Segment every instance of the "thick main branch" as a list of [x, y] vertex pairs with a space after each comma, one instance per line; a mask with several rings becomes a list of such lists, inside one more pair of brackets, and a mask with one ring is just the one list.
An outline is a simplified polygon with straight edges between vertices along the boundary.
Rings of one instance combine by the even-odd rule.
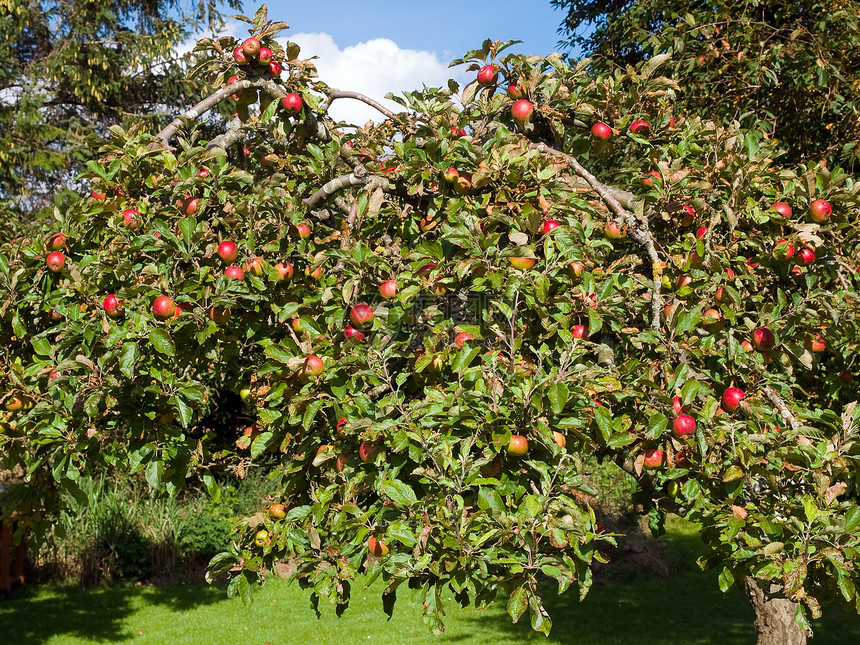
[[328, 94], [326, 99], [319, 107], [320, 113], [326, 113], [334, 100], [341, 98], [349, 98], [361, 101], [377, 110], [390, 119], [396, 118], [396, 113], [386, 107], [377, 101], [363, 94], [353, 91], [335, 90]]

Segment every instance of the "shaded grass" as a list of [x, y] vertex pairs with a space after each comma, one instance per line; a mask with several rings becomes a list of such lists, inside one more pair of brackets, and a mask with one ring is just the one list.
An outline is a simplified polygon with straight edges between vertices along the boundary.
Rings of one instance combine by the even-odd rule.
[[[512, 626], [501, 602], [484, 612], [459, 608], [447, 593], [447, 632], [439, 638], [428, 633], [421, 620], [421, 593], [401, 590], [392, 621], [387, 621], [381, 606], [381, 583], [366, 589], [354, 584], [350, 609], [339, 619], [331, 606], [321, 605], [323, 617], [318, 621], [309, 604], [308, 593], [276, 579], [258, 592], [251, 608], [245, 609], [239, 600], [226, 600], [223, 589], [202, 586], [120, 587], [88, 592], [70, 588], [40, 588], [0, 602], [0, 642], [18, 645], [73, 645], [99, 643], [132, 643], [144, 645], [334, 644], [347, 645], [366, 642], [381, 645], [456, 643], [498, 645], [533, 642], [578, 645], [609, 645], [635, 643], [639, 645], [737, 645], [754, 643], [753, 614], [741, 592], [719, 593], [713, 572], [700, 573], [693, 562], [702, 549], [694, 527], [677, 521], [670, 524], [669, 555], [676, 572], [666, 579], [642, 576], [628, 584], [597, 584], [581, 604], [572, 592], [559, 597], [548, 586], [546, 600], [555, 625], [549, 638], [533, 633], [525, 623]], [[860, 642], [860, 616], [844, 613], [839, 606], [827, 606], [824, 617], [816, 626], [815, 645], [853, 645]]]

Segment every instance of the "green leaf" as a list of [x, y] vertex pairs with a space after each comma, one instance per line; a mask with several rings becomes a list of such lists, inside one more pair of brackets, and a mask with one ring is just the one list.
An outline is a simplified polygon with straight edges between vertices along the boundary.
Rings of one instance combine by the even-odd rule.
[[192, 217], [185, 217], [179, 221], [179, 227], [186, 246], [190, 248], [194, 239], [194, 232], [197, 226], [197, 220]]
[[567, 385], [564, 383], [559, 382], [548, 385], [546, 392], [550, 402], [551, 406], [554, 413], [559, 414], [562, 412], [569, 398], [569, 391]]
[[417, 498], [415, 493], [411, 487], [406, 483], [395, 479], [385, 481], [380, 486], [382, 494], [386, 496], [399, 505], [409, 507], [417, 502]]
[[720, 590], [725, 593], [734, 585], [735, 581], [734, 576], [731, 571], [728, 567], [724, 566], [721, 570], [718, 577], [718, 582]]
[[149, 340], [152, 345], [158, 352], [167, 356], [175, 356], [175, 348], [168, 333], [165, 330], [158, 328], [151, 330], [149, 336]]
[[120, 369], [123, 375], [125, 375], [130, 380], [134, 378], [134, 371], [137, 355], [137, 344], [134, 342], [126, 342], [123, 346], [122, 353], [120, 359]]
[[656, 439], [662, 436], [668, 425], [668, 418], [661, 413], [655, 413], [650, 417], [648, 425], [647, 436], [652, 439]]
[[860, 507], [854, 505], [845, 513], [845, 531], [850, 532], [860, 526]]
[[525, 585], [517, 588], [510, 596], [507, 605], [507, 610], [513, 621], [515, 623], [519, 620], [528, 607], [528, 597]]

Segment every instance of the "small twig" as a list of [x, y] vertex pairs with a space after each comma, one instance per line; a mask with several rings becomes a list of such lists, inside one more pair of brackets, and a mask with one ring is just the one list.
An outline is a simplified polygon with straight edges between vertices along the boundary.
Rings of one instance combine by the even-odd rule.
[[327, 98], [319, 107], [320, 113], [326, 113], [334, 100], [341, 98], [350, 98], [361, 101], [377, 110], [390, 119], [396, 118], [396, 113], [369, 97], [358, 92], [352, 91], [335, 90], [329, 94]]
[[780, 413], [783, 418], [791, 426], [792, 430], [796, 429], [800, 424], [781, 398], [777, 392], [767, 385], [763, 390], [763, 392], [767, 398], [771, 401]]

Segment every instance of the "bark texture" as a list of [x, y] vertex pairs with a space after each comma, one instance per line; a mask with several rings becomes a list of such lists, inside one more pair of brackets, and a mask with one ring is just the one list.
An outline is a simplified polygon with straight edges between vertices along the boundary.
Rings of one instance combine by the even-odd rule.
[[800, 627], [794, 619], [798, 603], [784, 597], [782, 585], [766, 583], [766, 589], [761, 588], [754, 578], [748, 577], [743, 581], [750, 603], [756, 614], [755, 624], [758, 635], [758, 645], [807, 645], [807, 639], [813, 635]]

